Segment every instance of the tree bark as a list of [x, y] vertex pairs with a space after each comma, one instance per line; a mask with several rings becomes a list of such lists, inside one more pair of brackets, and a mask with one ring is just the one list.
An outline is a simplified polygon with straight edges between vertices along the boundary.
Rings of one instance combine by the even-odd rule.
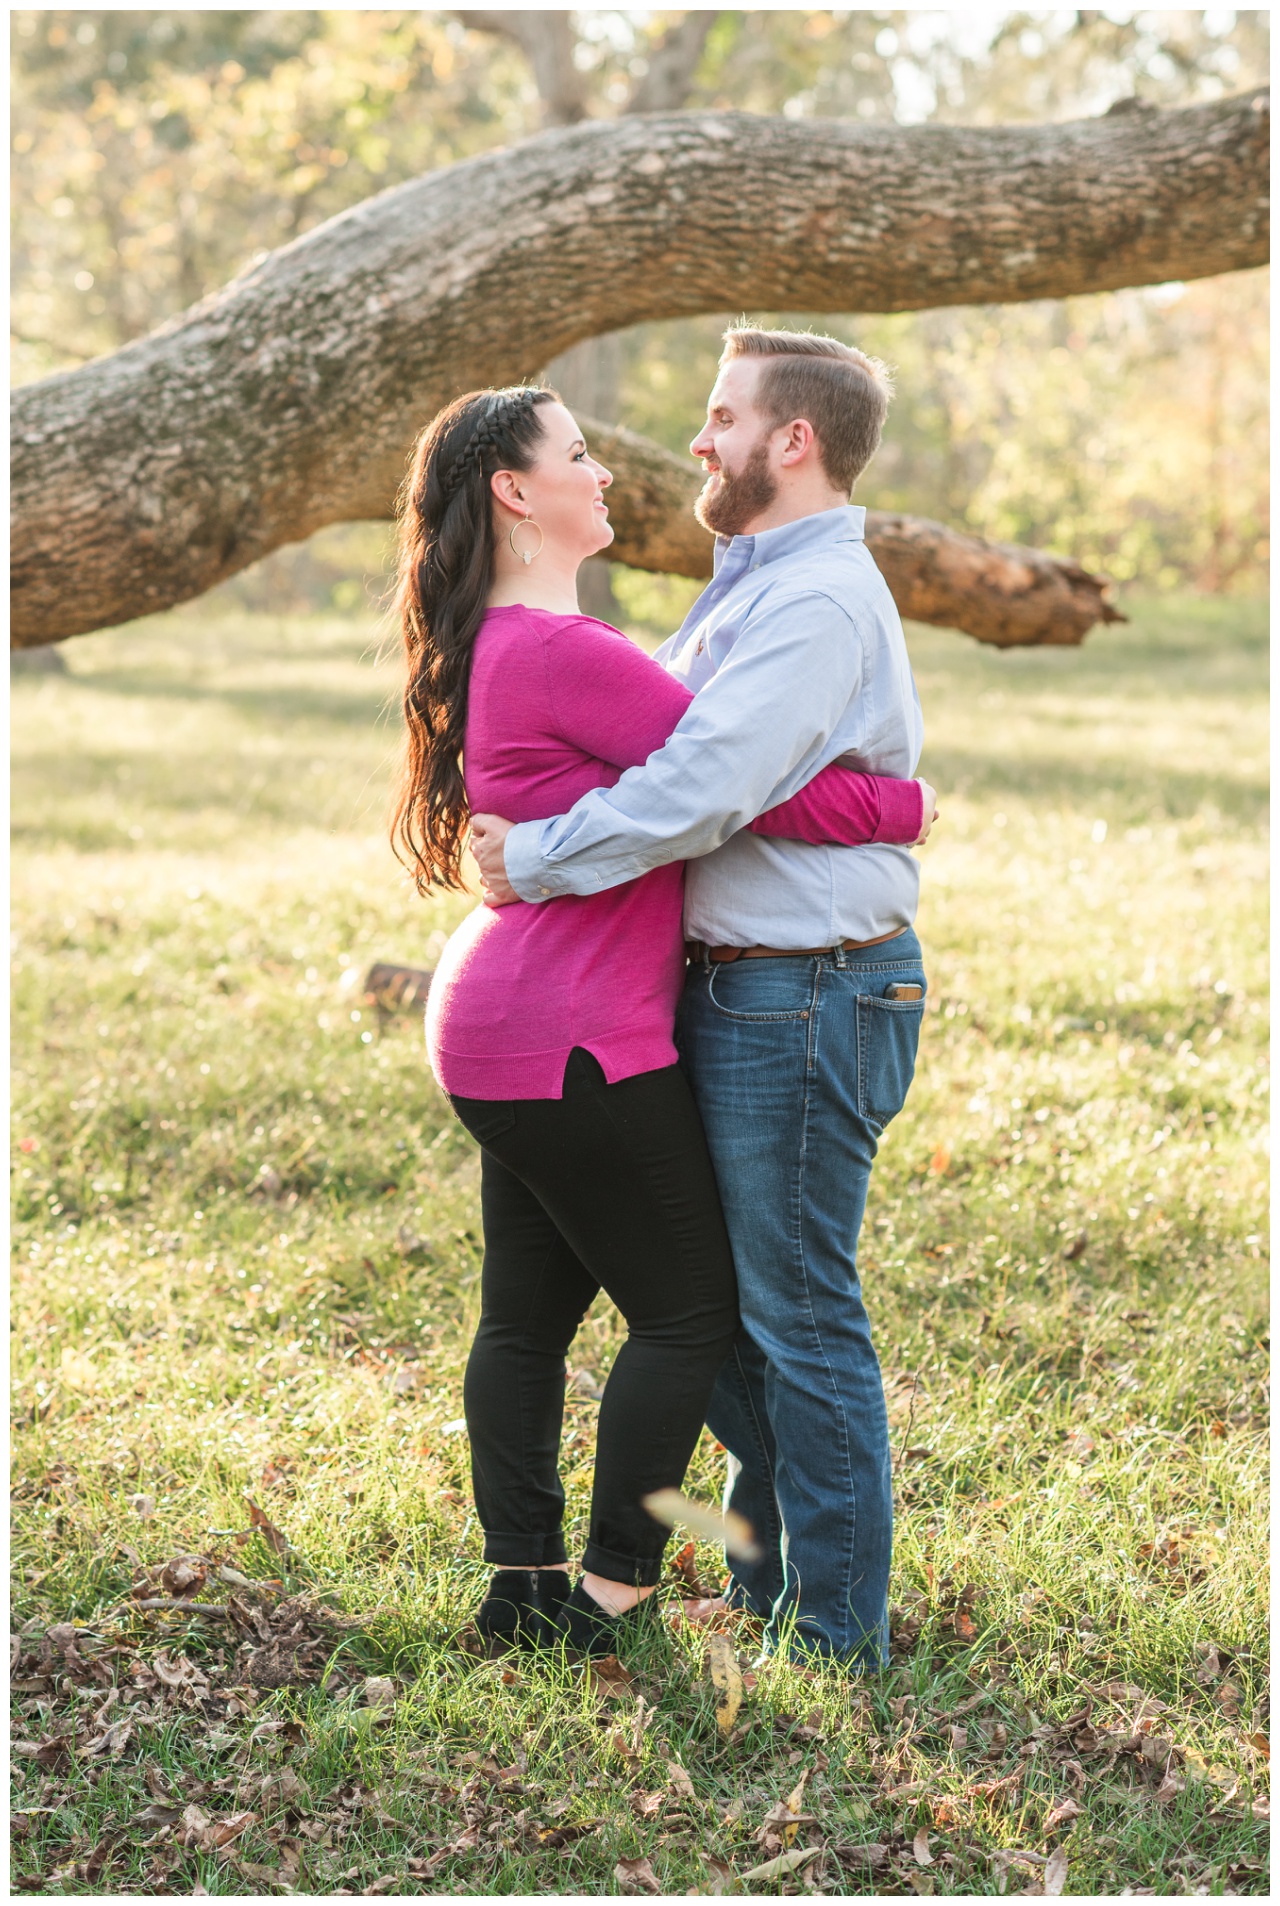
[[461, 389], [522, 378], [580, 339], [637, 322], [735, 308], [884, 312], [952, 303], [1015, 301], [1202, 276], [1266, 261], [1268, 95], [1263, 92], [1181, 111], [1120, 113], [1066, 125], [900, 129], [722, 113], [627, 118], [558, 130], [383, 193], [295, 241], [155, 333], [108, 357], [20, 389], [13, 398], [12, 642], [24, 647], [123, 622], [197, 595], [282, 544], [364, 514], [372, 472], [382, 493], [395, 487], [417, 428]]

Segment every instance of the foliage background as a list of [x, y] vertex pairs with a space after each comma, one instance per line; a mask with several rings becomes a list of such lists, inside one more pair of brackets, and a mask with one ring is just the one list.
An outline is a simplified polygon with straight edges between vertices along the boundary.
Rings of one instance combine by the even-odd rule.
[[[324, 10], [118, 11], [19, 10], [12, 14], [14, 195], [13, 369], [19, 383], [119, 347], [215, 289], [262, 254], [384, 187], [538, 131], [542, 106], [520, 49], [443, 11]], [[1267, 559], [1267, 272], [1200, 282], [1011, 307], [971, 307], [886, 317], [773, 314], [852, 337], [897, 365], [900, 389], [886, 442], [861, 494], [867, 504], [926, 514], [997, 538], [1038, 544], [1145, 587], [1257, 588]], [[1213, 10], [734, 10], [716, 16], [687, 105], [872, 121], [993, 123], [1095, 114], [1130, 96], [1164, 106], [1209, 99], [1266, 81], [1268, 12]], [[617, 340], [620, 419], [678, 449], [686, 445], [708, 388], [726, 314], [632, 329]], [[229, 586], [234, 599], [259, 607], [364, 607], [362, 577], [380, 572], [385, 530], [333, 530]], [[590, 78], [589, 111], [605, 117], [622, 109], [652, 46], [679, 15], [653, 10], [578, 10], [574, 59]], [[630, 621], [662, 626], [685, 592], [615, 568], [615, 590]]]

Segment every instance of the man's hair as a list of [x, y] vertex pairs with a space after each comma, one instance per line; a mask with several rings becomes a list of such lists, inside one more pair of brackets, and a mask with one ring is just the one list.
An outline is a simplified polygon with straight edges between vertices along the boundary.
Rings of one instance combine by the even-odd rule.
[[757, 406], [776, 427], [802, 417], [813, 427], [823, 468], [833, 485], [848, 494], [878, 448], [893, 387], [887, 365], [836, 339], [822, 335], [740, 326], [725, 331], [721, 363], [748, 356], [765, 360], [756, 395]]

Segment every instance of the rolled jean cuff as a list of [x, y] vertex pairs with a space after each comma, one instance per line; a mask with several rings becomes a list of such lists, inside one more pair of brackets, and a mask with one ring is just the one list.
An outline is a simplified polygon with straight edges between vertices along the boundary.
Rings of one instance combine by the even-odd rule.
[[655, 1586], [660, 1582], [662, 1573], [662, 1556], [638, 1558], [611, 1551], [590, 1540], [584, 1552], [582, 1566], [584, 1572], [599, 1575], [608, 1580], [635, 1586]]
[[483, 1559], [500, 1567], [529, 1569], [563, 1564], [568, 1560], [562, 1531], [541, 1534], [522, 1534], [485, 1532]]

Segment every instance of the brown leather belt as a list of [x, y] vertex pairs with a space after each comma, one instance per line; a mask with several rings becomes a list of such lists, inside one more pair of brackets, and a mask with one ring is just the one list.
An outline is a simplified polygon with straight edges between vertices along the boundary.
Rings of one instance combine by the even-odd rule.
[[[686, 959], [695, 964], [717, 964], [734, 962], [742, 958], [821, 957], [835, 952], [837, 948], [833, 946], [805, 949], [780, 949], [756, 946], [743, 948], [730, 946], [710, 947], [699, 941], [685, 941]], [[849, 951], [876, 946], [898, 937], [908, 930], [903, 927], [864, 942], [846, 938], [840, 945], [840, 950]]]

